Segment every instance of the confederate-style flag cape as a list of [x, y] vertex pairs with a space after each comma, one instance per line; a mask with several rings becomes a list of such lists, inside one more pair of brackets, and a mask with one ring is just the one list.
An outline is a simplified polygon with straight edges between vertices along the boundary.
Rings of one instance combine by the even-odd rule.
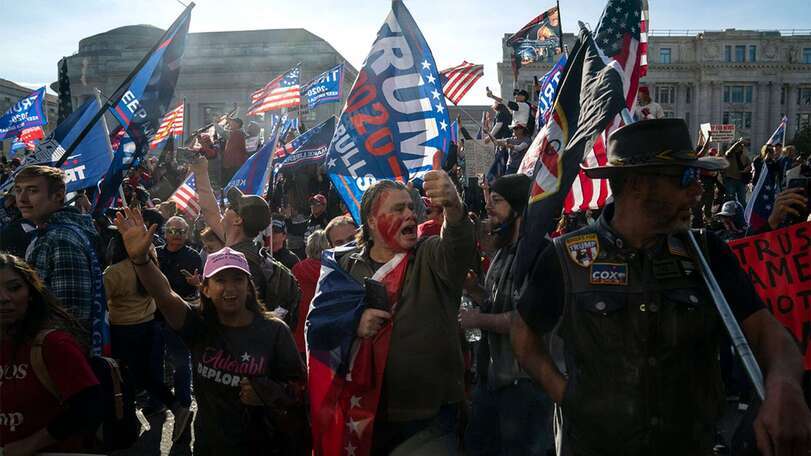
[[[311, 304], [306, 324], [309, 394], [311, 411], [314, 454], [321, 456], [352, 454], [359, 456], [370, 454], [375, 415], [380, 397], [383, 375], [389, 350], [392, 324], [386, 323], [374, 338], [362, 339], [355, 337], [361, 315], [366, 308], [364, 286], [339, 266], [337, 259], [352, 250], [351, 246], [325, 251], [322, 255], [322, 266], [315, 296]], [[408, 263], [408, 254], [401, 253], [382, 266], [371, 278], [385, 284], [394, 313]]]

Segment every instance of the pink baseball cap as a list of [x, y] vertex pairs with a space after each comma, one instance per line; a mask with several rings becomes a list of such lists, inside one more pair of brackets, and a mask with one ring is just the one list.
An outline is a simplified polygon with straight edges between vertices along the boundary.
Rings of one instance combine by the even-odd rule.
[[221, 271], [226, 269], [233, 268], [241, 270], [250, 276], [251, 274], [249, 265], [244, 254], [241, 253], [228, 247], [226, 247], [216, 252], [208, 255], [203, 272], [203, 278], [209, 278]]

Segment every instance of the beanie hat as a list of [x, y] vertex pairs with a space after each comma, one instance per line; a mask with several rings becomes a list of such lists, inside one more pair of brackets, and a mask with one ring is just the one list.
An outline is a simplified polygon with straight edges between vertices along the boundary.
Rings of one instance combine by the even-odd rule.
[[510, 205], [513, 210], [521, 215], [528, 204], [530, 186], [532, 181], [527, 175], [521, 174], [511, 174], [500, 177], [493, 182], [490, 187], [490, 191], [497, 193], [503, 197]]

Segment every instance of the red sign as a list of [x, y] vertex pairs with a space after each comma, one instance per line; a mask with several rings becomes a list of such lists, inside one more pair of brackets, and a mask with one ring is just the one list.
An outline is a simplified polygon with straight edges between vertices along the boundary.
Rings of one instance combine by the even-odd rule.
[[760, 296], [773, 314], [789, 331], [797, 341], [804, 358], [805, 370], [811, 370], [811, 351], [809, 345], [811, 338], [811, 222], [806, 222], [757, 236], [753, 236], [730, 242], [730, 246], [750, 278]]

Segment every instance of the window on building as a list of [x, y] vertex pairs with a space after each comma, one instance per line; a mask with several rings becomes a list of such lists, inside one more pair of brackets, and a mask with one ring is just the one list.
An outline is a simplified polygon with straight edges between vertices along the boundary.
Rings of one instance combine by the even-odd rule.
[[811, 105], [811, 87], [798, 87], [798, 105]]
[[735, 62], [745, 62], [746, 46], [744, 45], [738, 45], [736, 46], [735, 47]]
[[688, 85], [689, 86], [685, 86], [685, 102], [686, 104], [690, 104], [691, 103], [692, 93], [692, 87]]
[[663, 64], [670, 64], [671, 62], [671, 48], [660, 48], [660, 54], [659, 52], [660, 59], [660, 63]]
[[675, 87], [667, 85], [657, 85], [655, 91], [655, 101], [660, 104], [673, 104], [675, 101]]
[[728, 103], [751, 103], [753, 98], [753, 86], [724, 86], [723, 102]]
[[732, 62], [732, 46], [725, 46], [725, 62]]
[[811, 127], [811, 113], [801, 113], [797, 115], [797, 129], [798, 131], [802, 129]]
[[735, 125], [737, 130], [747, 129], [751, 129], [752, 119], [752, 113], [749, 111], [725, 111], [723, 114], [723, 124], [731, 124]]
[[811, 48], [804, 48], [803, 51], [803, 63], [806, 64], [811, 64]]
[[753, 45], [749, 45], [749, 62], [756, 62], [757, 60], [757, 46]]
[[691, 125], [690, 122], [690, 112], [688, 111], [689, 112], [685, 112], [684, 117], [685, 123], [686, 123], [688, 127], [688, 131], [692, 131]]
[[785, 86], [784, 85], [781, 89], [780, 103], [781, 105], [785, 105], [786, 103], [787, 91]]

